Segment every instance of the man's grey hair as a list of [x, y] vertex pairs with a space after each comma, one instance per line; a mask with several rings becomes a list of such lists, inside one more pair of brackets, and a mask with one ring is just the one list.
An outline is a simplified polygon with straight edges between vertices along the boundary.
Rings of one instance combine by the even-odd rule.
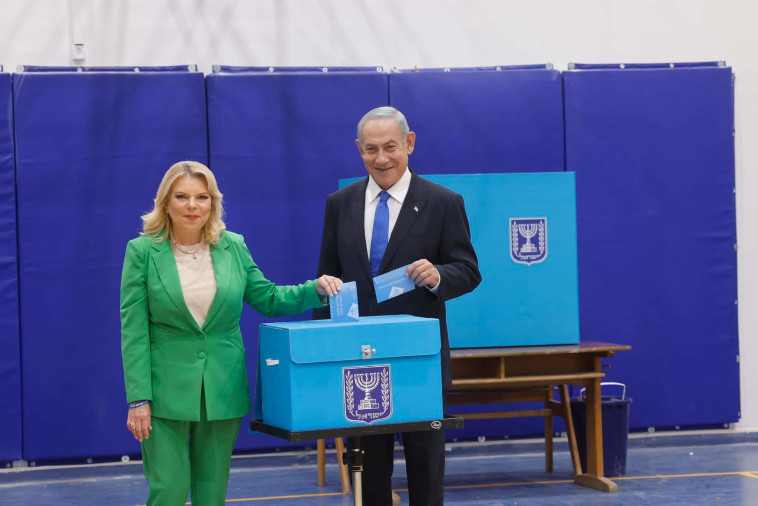
[[410, 131], [408, 123], [404, 115], [398, 110], [393, 107], [386, 106], [373, 109], [364, 115], [358, 123], [357, 128], [357, 135], [361, 145], [363, 145], [362, 130], [364, 124], [372, 120], [377, 119], [387, 118], [396, 120], [398, 126], [401, 132], [404, 144], [407, 140], [407, 136]]

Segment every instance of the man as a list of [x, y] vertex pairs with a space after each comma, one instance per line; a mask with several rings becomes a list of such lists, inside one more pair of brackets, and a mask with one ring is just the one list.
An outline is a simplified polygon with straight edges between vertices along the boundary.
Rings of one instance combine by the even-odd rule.
[[[318, 272], [338, 277], [346, 281], [357, 281], [360, 316], [406, 314], [440, 319], [442, 382], [445, 388], [451, 384], [450, 355], [445, 315], [445, 301], [472, 291], [481, 281], [462, 196], [422, 178], [408, 168], [408, 157], [414, 150], [415, 137], [402, 113], [391, 107], [380, 107], [369, 112], [358, 122], [358, 138], [355, 142], [370, 176], [328, 196]], [[444, 451], [445, 437], [444, 430], [403, 433], [410, 501], [411, 506], [443, 504]], [[363, 497], [364, 505], [392, 505], [391, 490], [394, 438], [389, 434], [361, 438], [364, 450]], [[407, 273], [417, 286], [416, 290], [377, 304], [372, 280], [374, 276], [409, 264]]]

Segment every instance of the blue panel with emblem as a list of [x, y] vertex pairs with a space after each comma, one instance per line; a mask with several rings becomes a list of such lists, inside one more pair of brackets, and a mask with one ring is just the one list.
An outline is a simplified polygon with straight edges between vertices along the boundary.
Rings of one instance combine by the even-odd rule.
[[292, 431], [300, 431], [431, 420], [442, 418], [442, 398], [439, 321], [435, 319], [399, 315], [390, 316], [362, 317], [354, 322], [308, 321], [261, 324], [259, 340], [259, 378], [256, 399], [256, 414], [264, 423]]
[[575, 185], [574, 173], [531, 173], [516, 174], [434, 175], [427, 178], [460, 193], [464, 198], [474, 246], [479, 260], [482, 282], [474, 292], [447, 302], [447, 318], [451, 348], [564, 344], [579, 343]]

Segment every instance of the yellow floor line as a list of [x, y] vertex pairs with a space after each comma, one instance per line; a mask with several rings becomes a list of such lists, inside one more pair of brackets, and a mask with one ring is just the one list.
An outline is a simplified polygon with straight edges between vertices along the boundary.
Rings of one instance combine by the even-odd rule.
[[227, 503], [237, 502], [252, 501], [271, 500], [282, 499], [286, 499], [323, 497], [343, 495], [341, 492], [335, 492], [333, 493], [305, 494], [298, 495], [294, 495], [272, 496], [251, 498], [231, 499], [226, 500]]
[[548, 480], [544, 481], [514, 482], [482, 484], [462, 485], [449, 486], [443, 487], [447, 490], [467, 489], [476, 488], [487, 488], [508, 487], [512, 486], [535, 485], [554, 484], [573, 483], [573, 480]]
[[752, 473], [754, 472], [725, 472], [703, 473], [680, 474], [666, 475], [635, 476], [631, 476], [608, 478], [612, 480], [625, 480], [648, 479], [656, 479], [679, 478], [702, 477], [728, 476], [737, 475], [743, 475]]
[[[758, 471], [752, 471], [738, 472], [733, 472], [696, 473], [686, 474], [659, 475], [641, 476], [630, 476], [609, 478], [613, 480], [663, 479], [676, 478], [709, 477], [726, 476], [743, 476], [758, 479]], [[573, 483], [573, 480], [547, 480], [545, 481], [511, 482], [466, 485], [444, 486], [445, 490], [455, 490], [479, 488], [490, 488], [507, 487], [531, 485], [541, 485]], [[344, 495], [340, 492], [327, 493], [290, 495], [229, 499], [226, 500], [227, 503], [270, 500], [294, 499], [335, 496]], [[409, 489], [392, 489], [396, 492], [407, 492]]]
[[[225, 503], [242, 502], [255, 501], [270, 500], [293, 499], [309, 498], [334, 496], [343, 495], [341, 492], [334, 492], [332, 493], [325, 493], [305, 494], [293, 495], [271, 496], [254, 497], [248, 498], [226, 499]], [[187, 505], [192, 505], [189, 501], [184, 504]], [[138, 505], [141, 506], [147, 506], [145, 505]]]

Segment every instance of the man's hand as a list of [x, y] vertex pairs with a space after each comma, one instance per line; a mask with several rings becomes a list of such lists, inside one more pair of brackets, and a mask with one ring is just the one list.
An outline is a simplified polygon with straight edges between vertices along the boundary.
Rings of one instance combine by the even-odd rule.
[[406, 273], [417, 286], [422, 286], [431, 289], [435, 288], [440, 282], [440, 277], [439, 273], [432, 263], [425, 259], [421, 259], [411, 263], [406, 271]]

